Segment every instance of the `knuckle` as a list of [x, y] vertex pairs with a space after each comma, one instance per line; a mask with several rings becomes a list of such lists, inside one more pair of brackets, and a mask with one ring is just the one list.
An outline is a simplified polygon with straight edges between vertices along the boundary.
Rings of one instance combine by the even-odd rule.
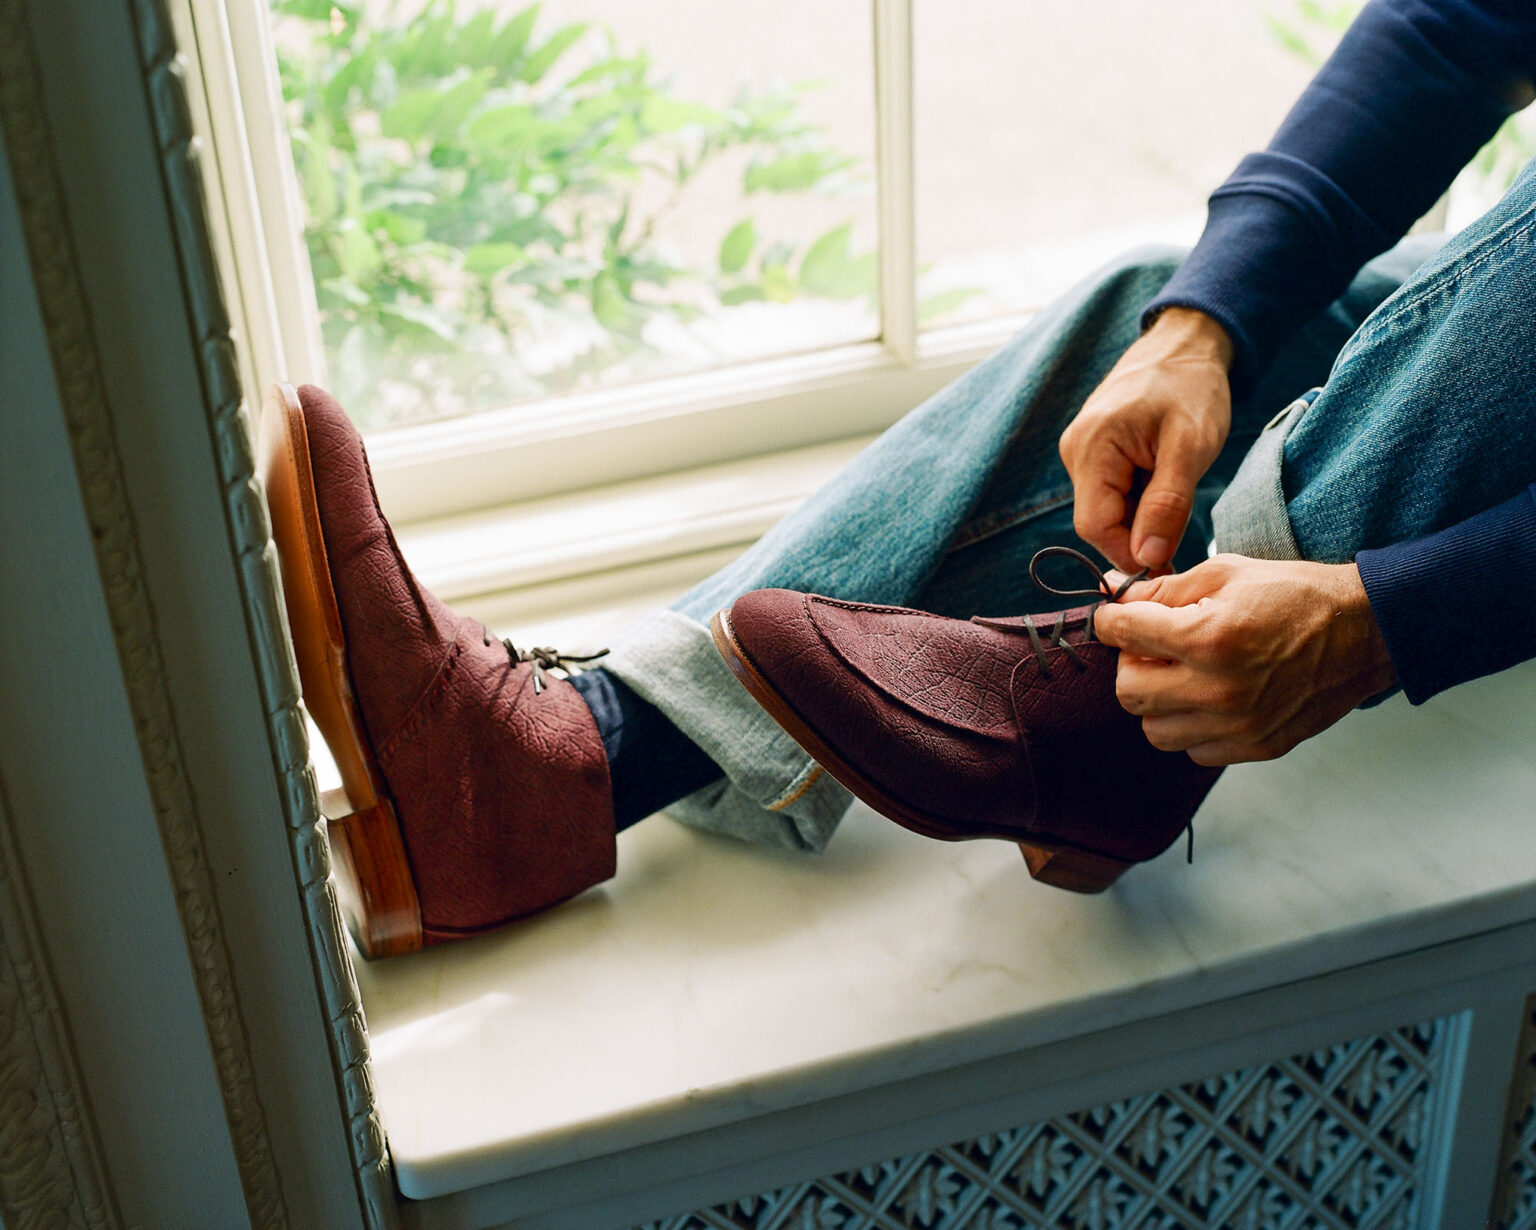
[[1121, 677], [1117, 677], [1115, 688], [1117, 702], [1128, 712], [1134, 715], [1140, 715], [1145, 708], [1145, 699], [1133, 683], [1128, 682]]
[[1258, 741], [1252, 745], [1251, 750], [1252, 754], [1251, 759], [1256, 762], [1266, 762], [1276, 760], [1289, 749], [1282, 742], [1273, 738]]
[[1209, 661], [1218, 667], [1228, 669], [1238, 667], [1249, 659], [1250, 639], [1249, 631], [1241, 620], [1223, 620], [1212, 620], [1205, 630], [1205, 643]]
[[1192, 493], [1169, 487], [1149, 489], [1143, 493], [1140, 503], [1142, 509], [1157, 516], [1187, 518], [1193, 507]]
[[1219, 685], [1215, 690], [1207, 706], [1214, 712], [1227, 717], [1237, 717], [1247, 710], [1247, 699], [1243, 689], [1231, 683]]

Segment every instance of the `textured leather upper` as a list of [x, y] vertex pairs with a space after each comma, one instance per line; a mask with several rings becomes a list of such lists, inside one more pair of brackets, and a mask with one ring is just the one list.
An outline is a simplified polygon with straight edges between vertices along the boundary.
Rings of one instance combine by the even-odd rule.
[[1156, 856], [1181, 832], [1220, 771], [1196, 766], [1186, 755], [1155, 750], [1114, 697], [1115, 650], [1086, 638], [1087, 606], [1066, 613], [1065, 636], [1083, 665], [1064, 647], [1046, 648], [1043, 668], [1023, 624], [1033, 621], [1048, 643], [1057, 615], [962, 621], [904, 608], [855, 603], [779, 589], [744, 594], [730, 610], [736, 641], [780, 698], [853, 769], [921, 818], [930, 830], [950, 836], [1041, 837], [1136, 861]]
[[590, 711], [570, 683], [548, 676], [548, 688], [535, 695], [531, 664], [513, 662], [499, 639], [486, 646], [480, 624], [457, 616], [416, 581], [379, 506], [359, 434], [334, 399], [316, 386], [300, 387], [323, 537], [346, 641], [347, 667], [368, 737], [393, 799], [422, 909], [424, 936], [429, 941], [458, 937], [552, 905], [614, 874], [615, 834], [606, 757]]

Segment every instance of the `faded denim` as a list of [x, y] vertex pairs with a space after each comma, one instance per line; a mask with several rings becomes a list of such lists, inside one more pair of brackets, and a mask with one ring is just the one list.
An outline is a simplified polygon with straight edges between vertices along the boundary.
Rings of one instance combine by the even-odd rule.
[[[699, 744], [723, 769], [725, 778], [667, 810], [684, 823], [771, 844], [819, 851], [851, 801], [737, 685], [714, 648], [706, 626], [711, 614], [751, 588], [784, 587], [956, 615], [1049, 610], [1060, 603], [1036, 592], [1027, 577], [1027, 561], [1043, 545], [1073, 542], [1070, 483], [1057, 453], [1058, 435], [1138, 332], [1140, 314], [1183, 258], [1176, 250], [1138, 250], [1097, 273], [1040, 314], [1003, 350], [906, 416], [748, 551], [665, 611], [633, 628], [604, 664]], [[1230, 440], [1197, 492], [1197, 509], [1175, 563], [1187, 568], [1217, 548], [1278, 557], [1349, 560], [1356, 550], [1422, 535], [1497, 503], [1532, 480], [1536, 453], [1536, 324], [1532, 226], [1536, 189], [1530, 168], [1500, 207], [1436, 252], [1435, 240], [1412, 239], [1365, 267], [1346, 293], [1287, 342], [1251, 396], [1234, 405]]]

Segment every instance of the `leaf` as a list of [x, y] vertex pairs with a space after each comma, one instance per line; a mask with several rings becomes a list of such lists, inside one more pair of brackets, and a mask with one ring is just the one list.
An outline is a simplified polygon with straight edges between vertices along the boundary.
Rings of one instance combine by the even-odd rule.
[[722, 306], [732, 306], [752, 301], [762, 301], [765, 297], [763, 288], [755, 283], [731, 288], [721, 293], [719, 297]]
[[329, 21], [332, 7], [332, 0], [281, 0], [273, 8], [277, 14], [302, 18], [308, 20]]
[[918, 321], [920, 325], [930, 324], [951, 313], [973, 298], [984, 293], [983, 288], [961, 287], [938, 292], [921, 300], [918, 305]]
[[610, 330], [620, 330], [626, 325], [629, 314], [629, 305], [618, 285], [617, 281], [611, 274], [603, 273], [594, 280], [592, 291], [592, 301], [593, 313], [599, 323]]
[[381, 130], [386, 137], [415, 141], [431, 136], [441, 139], [453, 136], [469, 113], [483, 97], [489, 85], [489, 73], [483, 70], [445, 88], [428, 88], [409, 91], [401, 95], [380, 117]]
[[414, 334], [418, 339], [433, 338], [444, 343], [449, 347], [457, 348], [458, 339], [453, 328], [435, 308], [406, 301], [398, 301], [393, 303], [381, 303], [376, 307], [380, 316], [390, 318], [397, 322], [411, 327], [399, 331], [408, 336]]
[[432, 118], [430, 126], [431, 133], [440, 139], [450, 138], [456, 134], [470, 112], [483, 99], [490, 82], [490, 74], [483, 70], [443, 91], [438, 109]]
[[800, 265], [799, 280], [802, 290], [810, 294], [826, 298], [847, 299], [874, 292], [876, 277], [875, 259], [873, 254], [855, 257], [850, 253], [851, 223], [845, 223], [823, 235], [809, 249]]
[[383, 264], [383, 257], [373, 237], [352, 217], [345, 221], [340, 229], [340, 243], [338, 257], [343, 273], [354, 282], [363, 282]]
[[785, 240], [779, 240], [772, 244], [763, 255], [760, 262], [763, 267], [778, 266], [787, 266], [793, 256], [795, 248], [794, 244]]
[[719, 266], [723, 273], [738, 273], [745, 267], [757, 242], [757, 235], [753, 220], [747, 217], [730, 230], [722, 242], [719, 255]]
[[369, 231], [383, 230], [390, 240], [399, 245], [408, 246], [422, 242], [426, 238], [427, 224], [424, 219], [386, 209], [373, 209], [366, 215], [365, 222]]
[[417, 140], [423, 137], [440, 103], [439, 90], [427, 88], [409, 91], [403, 94], [380, 115], [380, 126], [383, 136], [411, 141]]
[[608, 77], [629, 74], [638, 79], [643, 79], [648, 62], [642, 54], [631, 57], [614, 57], [598, 62], [571, 79], [566, 85], [572, 89], [598, 81]]
[[326, 147], [309, 140], [306, 134], [295, 133], [294, 144], [299, 148], [298, 168], [311, 225], [326, 222], [337, 213], [339, 201], [334, 177], [326, 159]]
[[823, 151], [814, 151], [787, 156], [765, 164], [755, 163], [747, 169], [744, 179], [744, 190], [749, 193], [760, 190], [775, 192], [794, 192], [806, 190], [830, 175], [852, 164], [853, 159]]
[[483, 276], [491, 275], [511, 265], [523, 262], [526, 258], [526, 252], [520, 245], [502, 242], [488, 242], [472, 246], [465, 253], [464, 267], [468, 272]]
[[1294, 28], [1272, 16], [1266, 15], [1265, 20], [1272, 38], [1285, 50], [1300, 61], [1316, 68], [1321, 62], [1320, 58], [1310, 45]]
[[491, 46], [492, 32], [496, 15], [493, 9], [487, 8], [478, 13], [459, 28], [454, 39], [455, 58], [460, 62], [468, 65], [489, 66], [488, 55]]
[[518, 74], [520, 79], [531, 84], [536, 83], [551, 69], [556, 62], [587, 30], [587, 23], [573, 23], [563, 27], [558, 31], [536, 51], [529, 55]]
[[642, 127], [656, 133], [669, 133], [690, 125], [711, 125], [719, 122], [722, 114], [713, 108], [656, 94], [647, 100], [641, 110], [640, 123]]
[[500, 148], [520, 144], [517, 137], [528, 132], [539, 123], [532, 107], [524, 104], [509, 104], [488, 109], [475, 116], [465, 131], [465, 140], [472, 145], [487, 148]]
[[493, 39], [485, 57], [485, 61], [509, 73], [521, 57], [527, 44], [539, 12], [540, 4], [534, 4], [522, 10], [512, 17]]
[[771, 266], [763, 270], [762, 289], [765, 298], [773, 302], [786, 303], [794, 299], [798, 290], [797, 283], [784, 266]]
[[337, 71], [325, 87], [323, 97], [325, 109], [343, 122], [347, 119], [349, 97], [353, 88], [359, 88], [365, 97], [377, 66], [378, 57], [376, 52], [370, 48], [352, 58]]

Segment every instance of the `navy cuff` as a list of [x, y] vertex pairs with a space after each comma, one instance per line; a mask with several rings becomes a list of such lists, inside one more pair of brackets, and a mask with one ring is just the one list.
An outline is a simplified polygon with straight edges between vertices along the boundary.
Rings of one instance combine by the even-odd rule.
[[1286, 156], [1267, 151], [1246, 157], [1231, 178], [1210, 198], [1208, 222], [1196, 247], [1158, 296], [1144, 310], [1143, 323], [1166, 306], [1196, 307], [1221, 324], [1235, 345], [1229, 376], [1234, 398], [1249, 394], [1279, 346], [1294, 330], [1343, 292], [1362, 260], [1383, 250], [1391, 241], [1323, 174]]
[[1508, 501], [1438, 533], [1406, 543], [1360, 552], [1355, 561], [1402, 688], [1415, 705], [1454, 685], [1502, 670], [1536, 656], [1536, 489], [1535, 485]]

